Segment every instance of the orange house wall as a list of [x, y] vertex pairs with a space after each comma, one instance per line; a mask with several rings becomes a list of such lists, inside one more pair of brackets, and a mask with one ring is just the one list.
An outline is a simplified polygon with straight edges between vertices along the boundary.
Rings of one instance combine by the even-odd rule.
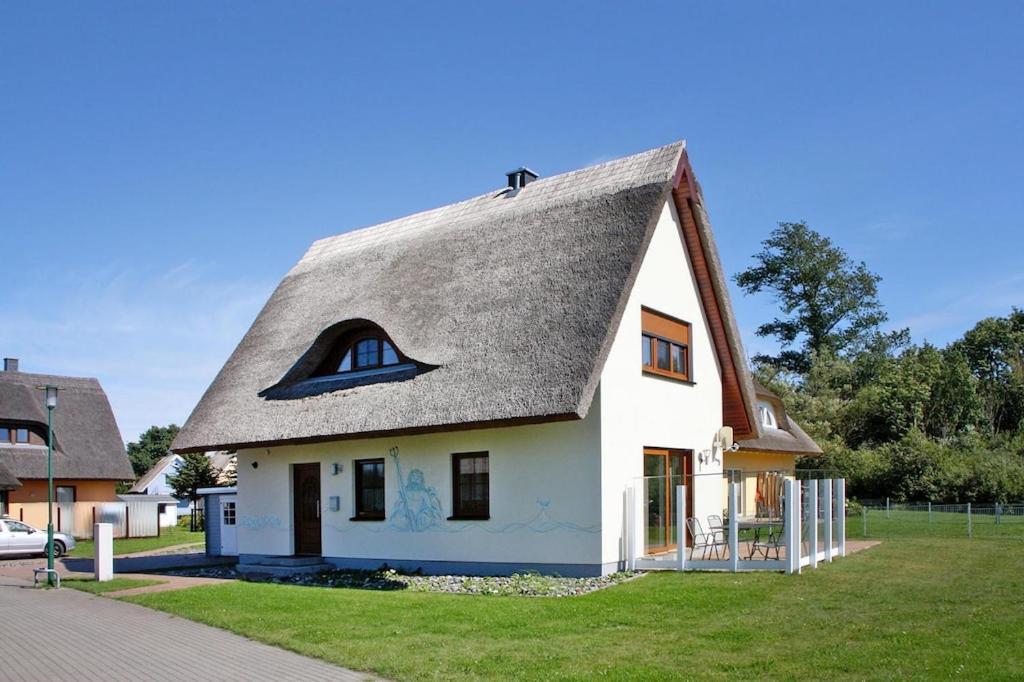
[[[74, 486], [76, 490], [76, 502], [103, 502], [116, 501], [116, 481], [109, 480], [54, 479], [54, 486]], [[21, 479], [22, 487], [9, 492], [8, 503], [34, 503], [47, 501], [47, 481], [43, 479], [35, 479], [27, 480]]]

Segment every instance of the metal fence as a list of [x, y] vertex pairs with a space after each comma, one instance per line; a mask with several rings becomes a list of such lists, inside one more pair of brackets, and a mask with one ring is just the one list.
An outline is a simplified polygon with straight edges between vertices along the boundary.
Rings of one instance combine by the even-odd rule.
[[859, 513], [860, 519], [850, 518], [848, 522], [849, 537], [878, 538], [920, 537], [979, 538], [1016, 538], [1024, 540], [1024, 502], [943, 504], [926, 502], [897, 503], [887, 500], [863, 505]]

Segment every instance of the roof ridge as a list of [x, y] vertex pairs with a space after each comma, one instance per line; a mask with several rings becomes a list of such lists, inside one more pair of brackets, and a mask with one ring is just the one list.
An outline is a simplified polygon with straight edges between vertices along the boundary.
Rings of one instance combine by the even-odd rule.
[[[671, 150], [678, 156], [686, 146], [685, 140], [679, 140], [669, 144], [573, 170], [537, 179], [521, 190], [520, 197], [535, 199], [527, 204], [506, 205], [494, 204], [487, 213], [511, 209], [528, 210], [538, 201], [546, 201], [547, 205], [558, 204], [564, 198], [578, 199], [596, 192], [587, 192], [585, 186], [577, 187], [577, 194], [558, 191], [581, 176], [593, 175], [597, 181], [603, 178], [603, 187], [599, 181], [595, 189], [616, 191], [625, 188], [614, 184], [615, 176], [607, 173], [610, 167], [621, 166], [628, 170], [633, 165], [643, 164], [633, 172], [638, 181], [631, 186], [671, 180], [677, 165], [672, 163], [668, 176], [651, 177], [655, 159]], [[479, 217], [481, 211], [473, 210], [474, 205], [496, 199], [506, 193], [507, 188], [499, 188], [465, 199], [315, 240], [296, 266], [339, 248], [350, 248], [373, 245], [378, 237], [397, 238], [407, 234], [418, 234], [443, 219], [453, 224], [463, 217]], [[540, 189], [555, 190], [554, 196], [537, 196]]]

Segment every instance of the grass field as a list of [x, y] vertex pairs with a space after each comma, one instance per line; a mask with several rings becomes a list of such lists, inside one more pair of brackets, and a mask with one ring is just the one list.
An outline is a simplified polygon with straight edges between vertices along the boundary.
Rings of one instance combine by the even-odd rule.
[[625, 679], [716, 677], [744, 678], [853, 679], [931, 678], [1006, 679], [1021, 675], [1024, 658], [1024, 543], [1013, 539], [917, 538], [889, 542], [799, 576], [772, 574], [653, 573], [623, 585], [581, 597], [559, 598], [487, 597], [320, 588], [237, 582], [133, 597], [129, 600], [237, 632], [246, 636], [350, 667], [399, 679], [605, 677]]
[[[175, 545], [194, 543], [205, 543], [205, 537], [203, 532], [191, 532], [185, 529], [175, 527], [162, 529], [159, 537], [119, 539], [114, 539], [114, 556], [137, 552], [154, 550]], [[94, 553], [94, 543], [90, 540], [76, 541], [76, 547], [68, 554], [72, 557], [92, 557]]]
[[99, 594], [165, 583], [165, 580], [149, 579], [115, 578], [109, 581], [99, 582], [93, 579], [69, 578], [61, 581], [61, 586], [95, 594]]

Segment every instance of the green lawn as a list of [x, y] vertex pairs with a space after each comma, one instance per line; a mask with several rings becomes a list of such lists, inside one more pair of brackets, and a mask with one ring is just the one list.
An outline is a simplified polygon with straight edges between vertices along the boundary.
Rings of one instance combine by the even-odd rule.
[[[114, 539], [114, 555], [119, 555], [153, 550], [176, 545], [191, 543], [205, 543], [204, 532], [191, 532], [185, 529], [175, 527], [161, 529], [161, 535], [157, 537], [121, 539]], [[94, 553], [94, 543], [90, 540], [76, 541], [76, 547], [68, 554], [72, 557], [92, 557]]]
[[249, 637], [354, 668], [398, 679], [449, 678], [587, 678], [599, 676], [636, 679], [705, 677], [818, 679], [919, 678], [1008, 679], [1022, 674], [1024, 659], [1024, 542], [1012, 539], [933, 539], [895, 540], [799, 576], [776, 574], [655, 574], [587, 596], [563, 598], [486, 597], [398, 592], [378, 592], [237, 582], [133, 597], [128, 600], [238, 632]]
[[61, 586], [96, 594], [100, 594], [165, 583], [165, 580], [149, 579], [115, 578], [109, 581], [98, 582], [93, 579], [69, 578], [61, 581]]

